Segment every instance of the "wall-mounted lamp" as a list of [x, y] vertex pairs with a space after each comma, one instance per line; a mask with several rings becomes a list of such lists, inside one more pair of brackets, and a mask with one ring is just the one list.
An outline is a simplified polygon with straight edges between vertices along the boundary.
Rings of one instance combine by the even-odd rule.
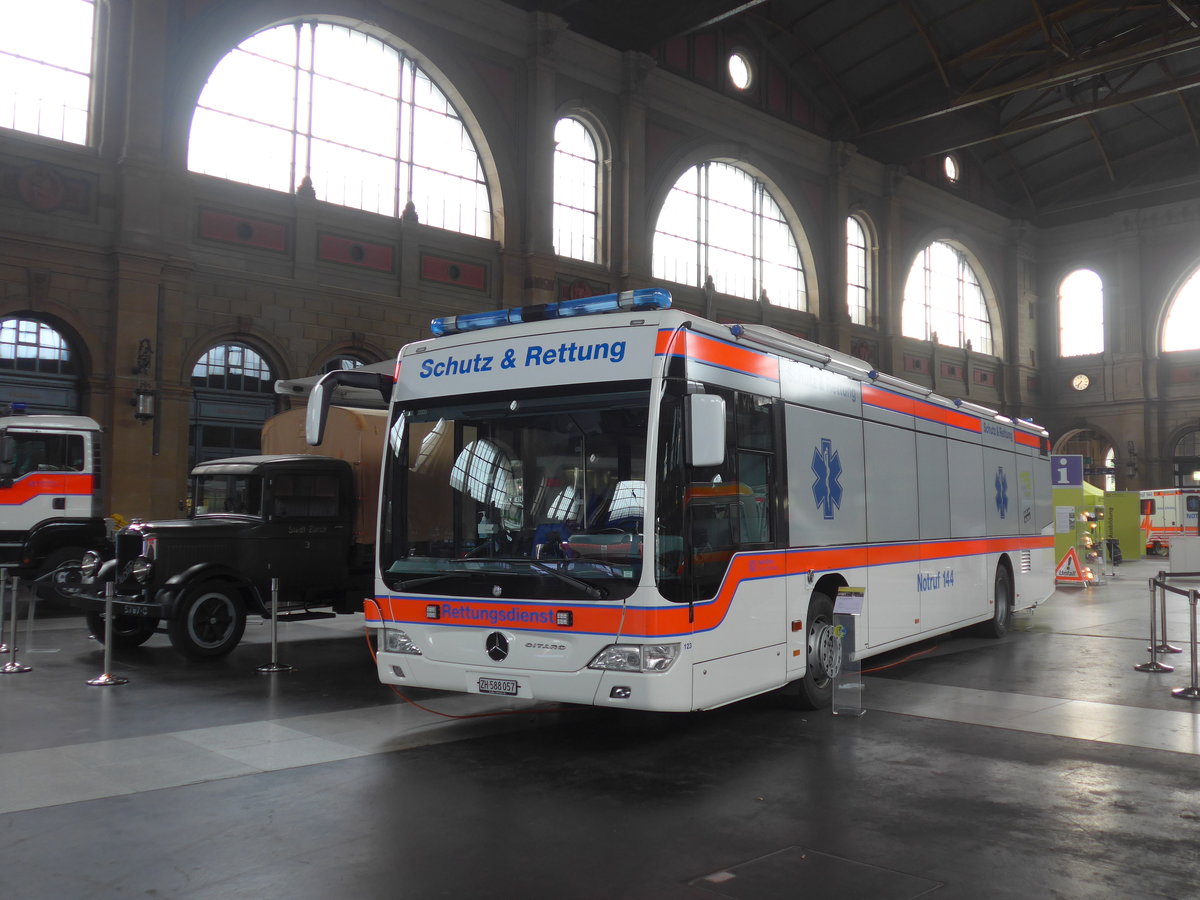
[[145, 388], [140, 387], [135, 391], [135, 395], [131, 402], [135, 410], [134, 414], [136, 419], [143, 423], [155, 417], [155, 395], [153, 391]]
[[149, 383], [148, 377], [152, 359], [152, 352], [151, 341], [147, 338], [142, 338], [139, 343], [133, 375], [138, 376], [138, 383], [131, 404], [134, 408], [135, 419], [143, 423], [154, 418], [155, 414], [155, 395]]
[[1128, 457], [1126, 463], [1126, 475], [1131, 479], [1137, 476], [1137, 455], [1134, 442], [1131, 439], [1127, 444]]

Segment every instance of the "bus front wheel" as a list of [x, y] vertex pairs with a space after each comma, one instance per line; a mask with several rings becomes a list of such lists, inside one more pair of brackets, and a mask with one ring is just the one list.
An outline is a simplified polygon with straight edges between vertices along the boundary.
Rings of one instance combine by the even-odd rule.
[[810, 598], [806, 623], [806, 673], [798, 683], [797, 705], [804, 709], [817, 709], [831, 706], [833, 679], [838, 670], [840, 646], [834, 630], [833, 601], [826, 595], [815, 591]]
[[1014, 606], [1014, 596], [1012, 578], [1008, 567], [1002, 564], [997, 566], [994, 584], [994, 599], [993, 614], [991, 618], [979, 625], [979, 635], [991, 638], [1001, 638], [1010, 630]]

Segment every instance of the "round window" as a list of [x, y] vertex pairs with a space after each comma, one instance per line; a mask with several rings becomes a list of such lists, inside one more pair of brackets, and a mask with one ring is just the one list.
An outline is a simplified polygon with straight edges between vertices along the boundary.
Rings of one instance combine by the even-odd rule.
[[959, 169], [957, 161], [953, 156], [947, 155], [944, 159], [943, 164], [945, 176], [951, 183], [959, 181]]
[[748, 57], [741, 52], [734, 52], [728, 57], [728, 70], [731, 82], [736, 89], [745, 90], [750, 86], [752, 79], [752, 69]]

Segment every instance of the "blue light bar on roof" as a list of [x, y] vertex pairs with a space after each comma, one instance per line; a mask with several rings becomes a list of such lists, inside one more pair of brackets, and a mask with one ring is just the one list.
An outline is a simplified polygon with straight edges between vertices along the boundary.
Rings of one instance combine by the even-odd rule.
[[431, 330], [436, 337], [518, 323], [631, 310], [667, 309], [671, 307], [671, 293], [664, 288], [648, 288], [554, 302], [519, 308], [496, 310], [432, 319]]

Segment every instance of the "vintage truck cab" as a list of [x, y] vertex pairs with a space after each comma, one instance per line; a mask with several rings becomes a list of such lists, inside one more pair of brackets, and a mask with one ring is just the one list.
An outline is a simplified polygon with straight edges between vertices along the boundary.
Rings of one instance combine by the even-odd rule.
[[104, 636], [106, 585], [113, 584], [114, 647], [140, 646], [164, 624], [173, 647], [188, 659], [223, 657], [241, 641], [248, 614], [271, 616], [271, 579], [277, 579], [280, 617], [313, 617], [361, 611], [363, 598], [371, 591], [373, 534], [361, 534], [358, 521], [362, 500], [354, 465], [345, 459], [297, 454], [232, 458], [201, 463], [191, 472], [190, 511], [186, 520], [134, 521], [116, 534], [116, 557], [107, 561], [94, 551], [83, 558], [81, 589], [71, 602], [85, 611], [93, 635]]

